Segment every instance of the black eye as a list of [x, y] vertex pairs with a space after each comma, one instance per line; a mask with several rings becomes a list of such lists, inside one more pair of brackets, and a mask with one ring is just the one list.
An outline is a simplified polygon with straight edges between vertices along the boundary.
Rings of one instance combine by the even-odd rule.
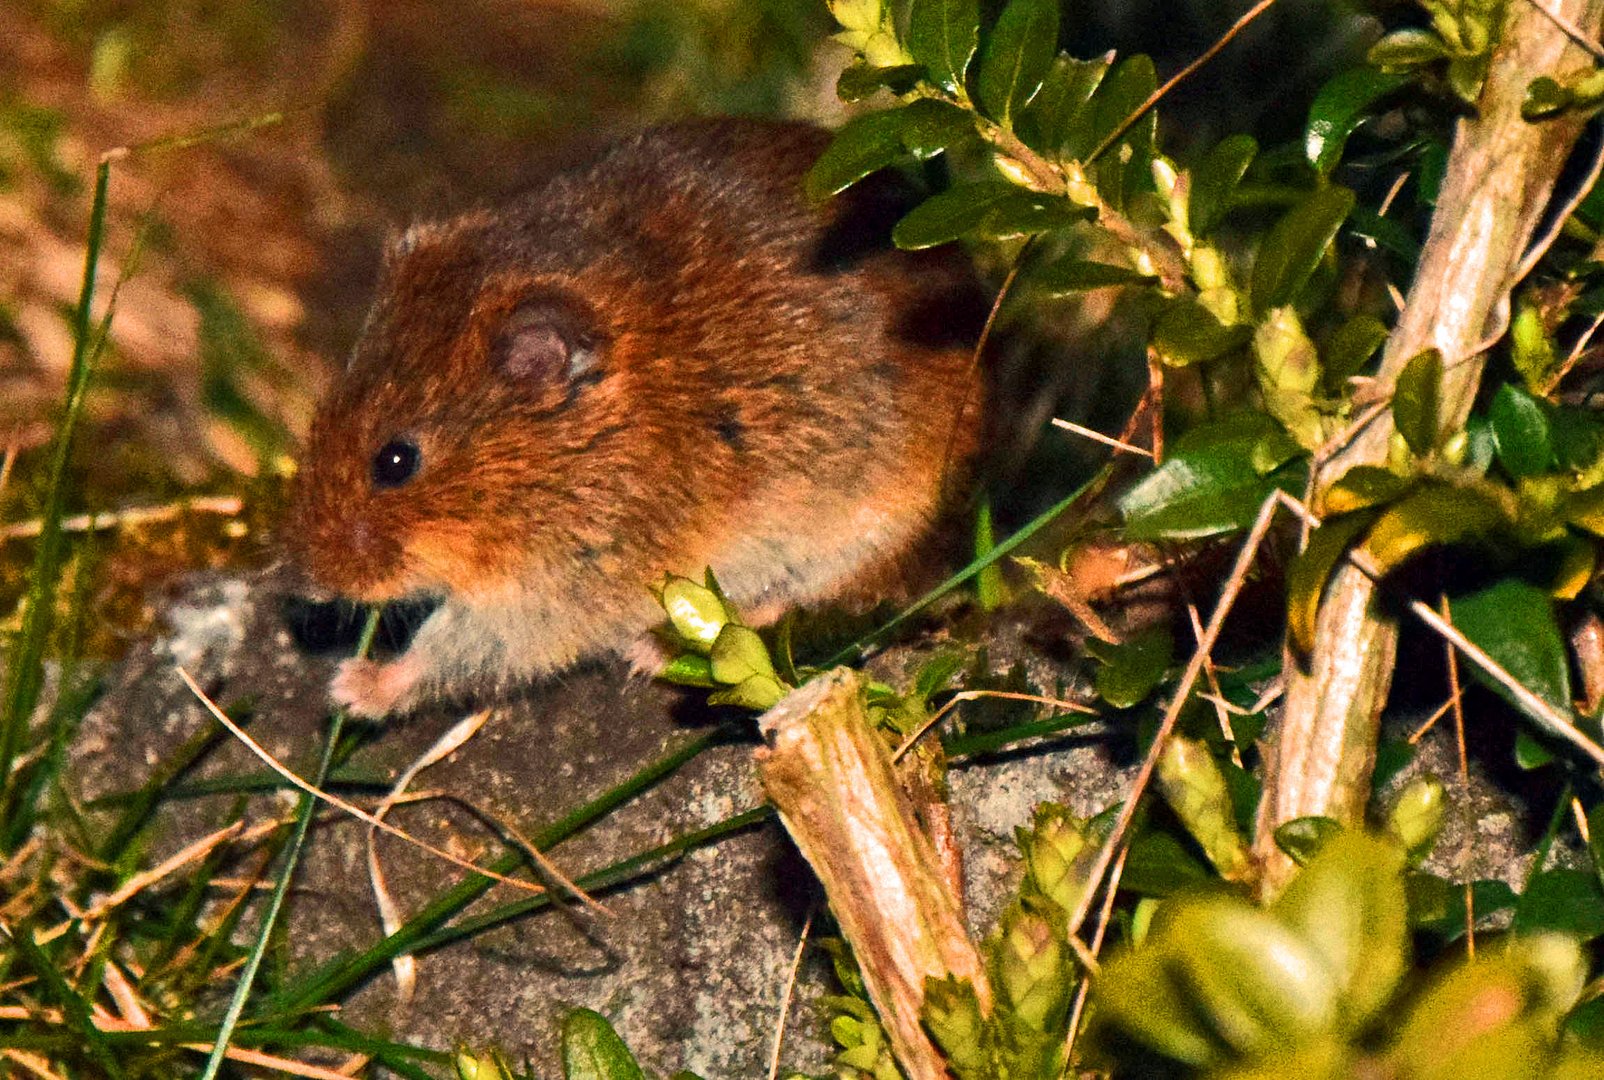
[[416, 474], [421, 463], [421, 452], [415, 443], [403, 438], [396, 438], [385, 444], [375, 456], [372, 462], [372, 478], [374, 486], [381, 489], [398, 487], [410, 480]]

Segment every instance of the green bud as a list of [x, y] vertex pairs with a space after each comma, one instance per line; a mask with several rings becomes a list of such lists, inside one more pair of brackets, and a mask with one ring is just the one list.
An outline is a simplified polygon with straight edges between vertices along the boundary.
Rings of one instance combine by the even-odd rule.
[[710, 694], [707, 701], [714, 705], [730, 705], [760, 711], [766, 711], [774, 706], [788, 693], [788, 689], [772, 676], [752, 675], [733, 687]]
[[1067, 1014], [1072, 988], [1070, 956], [1060, 931], [1045, 916], [1014, 906], [1005, 916], [995, 951], [1001, 995], [1017, 1018], [1037, 1031], [1053, 1031], [1059, 1027]]
[[668, 574], [656, 591], [672, 626], [694, 650], [705, 654], [709, 652], [720, 633], [733, 619], [723, 600], [711, 589], [690, 579]]
[[1387, 817], [1387, 830], [1406, 848], [1411, 862], [1417, 863], [1426, 856], [1435, 843], [1443, 825], [1446, 809], [1446, 793], [1443, 784], [1433, 776], [1420, 776], [1406, 785], [1398, 795]]
[[712, 675], [717, 682], [727, 685], [736, 685], [753, 676], [763, 676], [774, 680], [775, 672], [766, 647], [757, 633], [748, 627], [733, 622], [727, 624], [721, 629], [712, 643], [710, 654]]
[[1237, 828], [1234, 807], [1223, 775], [1207, 746], [1201, 742], [1177, 736], [1170, 739], [1160, 757], [1157, 770], [1159, 785], [1166, 799], [1223, 877], [1234, 881], [1247, 871], [1249, 860], [1247, 849]]
[[490, 1080], [494, 1076], [485, 1065], [475, 1056], [466, 1050], [459, 1050], [454, 1059], [454, 1064], [459, 1080]]
[[962, 1080], [988, 1080], [993, 1071], [985, 1047], [985, 1019], [972, 984], [967, 980], [949, 976], [943, 979], [927, 978], [921, 1019], [947, 1058], [950, 1069]]
[[1077, 860], [1088, 851], [1088, 841], [1081, 825], [1066, 808], [1058, 804], [1044, 803], [1037, 807], [1032, 830], [1019, 830], [1018, 839], [1026, 861], [1029, 885], [1043, 897], [1051, 901], [1066, 913], [1075, 911], [1090, 884], [1086, 876], [1088, 867], [1077, 864]]

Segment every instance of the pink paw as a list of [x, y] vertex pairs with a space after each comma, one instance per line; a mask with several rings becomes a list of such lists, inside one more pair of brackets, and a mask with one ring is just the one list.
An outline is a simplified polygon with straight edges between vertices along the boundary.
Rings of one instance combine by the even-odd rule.
[[668, 649], [656, 635], [648, 634], [639, 638], [628, 648], [624, 654], [629, 663], [629, 674], [632, 679], [651, 680], [666, 666], [671, 657]]
[[351, 659], [343, 662], [331, 683], [331, 696], [335, 702], [357, 716], [376, 720], [411, 706], [419, 675], [417, 663], [404, 655], [401, 659], [386, 663], [363, 659]]

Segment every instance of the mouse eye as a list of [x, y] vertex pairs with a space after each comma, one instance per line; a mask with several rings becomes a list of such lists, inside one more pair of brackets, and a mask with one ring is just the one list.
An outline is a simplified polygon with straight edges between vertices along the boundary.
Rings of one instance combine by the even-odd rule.
[[421, 464], [421, 452], [415, 443], [403, 438], [397, 438], [386, 443], [375, 456], [372, 462], [371, 472], [374, 486], [381, 489], [399, 487], [413, 478]]

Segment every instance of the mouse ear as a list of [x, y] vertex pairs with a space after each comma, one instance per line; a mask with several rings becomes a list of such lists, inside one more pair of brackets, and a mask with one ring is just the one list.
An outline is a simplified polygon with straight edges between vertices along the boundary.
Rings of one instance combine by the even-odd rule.
[[589, 375], [596, 368], [600, 346], [600, 337], [588, 312], [566, 300], [544, 297], [523, 302], [507, 317], [495, 345], [493, 363], [509, 378], [522, 381], [533, 379], [571, 381]]

